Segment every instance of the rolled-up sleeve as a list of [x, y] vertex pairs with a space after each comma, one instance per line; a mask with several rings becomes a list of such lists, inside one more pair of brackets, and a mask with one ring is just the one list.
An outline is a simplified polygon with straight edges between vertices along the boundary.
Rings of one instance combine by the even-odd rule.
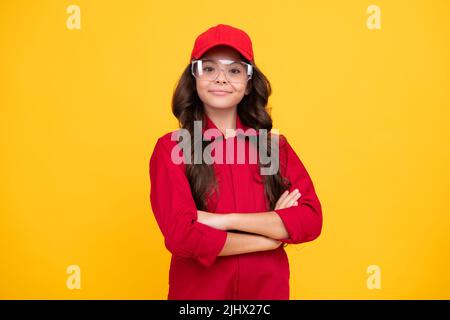
[[290, 192], [297, 188], [302, 195], [298, 201], [298, 206], [273, 210], [281, 217], [289, 236], [287, 239], [281, 239], [282, 242], [296, 244], [311, 241], [315, 239], [321, 234], [322, 226], [322, 207], [317, 195], [312, 181], [302, 162], [283, 135], [280, 135], [280, 167], [281, 173], [284, 177], [288, 178], [291, 183]]
[[161, 231], [164, 237], [165, 246], [172, 254], [184, 257], [196, 259], [198, 262], [207, 267], [212, 265], [223, 247], [225, 243], [227, 235], [226, 231], [216, 229], [201, 223], [197, 221], [197, 209], [193, 198], [188, 180], [185, 173], [184, 164], [175, 164], [171, 159], [171, 140], [168, 144], [161, 136], [156, 144], [149, 163], [150, 185], [150, 198], [152, 210]]

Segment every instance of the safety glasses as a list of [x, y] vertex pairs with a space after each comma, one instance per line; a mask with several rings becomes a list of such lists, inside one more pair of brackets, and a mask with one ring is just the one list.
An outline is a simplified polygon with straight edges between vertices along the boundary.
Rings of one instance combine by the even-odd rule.
[[227, 80], [231, 83], [246, 83], [252, 77], [253, 71], [253, 67], [252, 65], [242, 61], [236, 61], [224, 59], [201, 59], [197, 60], [193, 60], [191, 63], [191, 72], [194, 77], [198, 80], [203, 81], [213, 81], [217, 79], [221, 70], [224, 71], [225, 76]]

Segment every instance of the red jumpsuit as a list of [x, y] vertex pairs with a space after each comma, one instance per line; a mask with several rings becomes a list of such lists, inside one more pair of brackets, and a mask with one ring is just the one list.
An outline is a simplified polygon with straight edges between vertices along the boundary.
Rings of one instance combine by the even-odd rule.
[[[275, 299], [288, 300], [290, 272], [287, 254], [282, 246], [272, 250], [227, 256], [218, 256], [226, 241], [227, 232], [210, 227], [197, 221], [197, 210], [185, 172], [185, 164], [175, 164], [171, 158], [172, 148], [179, 143], [171, 140], [171, 133], [167, 133], [158, 139], [150, 160], [150, 171], [151, 188], [150, 197], [152, 209], [164, 239], [166, 248], [172, 253], [169, 274], [169, 286], [168, 299], [222, 300]], [[322, 226], [322, 210], [312, 182], [304, 166], [283, 135], [279, 135], [279, 166], [282, 175], [288, 178], [292, 185], [289, 191], [298, 188], [301, 194], [298, 205], [288, 208], [274, 210], [281, 218], [290, 236], [281, 242], [295, 244], [314, 240], [320, 235]], [[257, 164], [247, 159], [244, 164], [234, 163], [213, 164], [221, 197], [212, 196], [207, 201], [207, 211], [215, 213], [250, 213], [270, 211], [264, 193], [264, 186]], [[217, 127], [206, 115], [203, 130]], [[237, 115], [236, 128], [248, 129]], [[237, 137], [228, 137], [225, 141], [229, 139], [241, 139]], [[245, 139], [246, 151], [249, 142]]]

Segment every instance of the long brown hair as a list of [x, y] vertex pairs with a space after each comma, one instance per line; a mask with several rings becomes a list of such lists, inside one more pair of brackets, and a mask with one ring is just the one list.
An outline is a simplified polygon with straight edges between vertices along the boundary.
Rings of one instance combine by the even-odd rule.
[[[251, 86], [249, 94], [244, 96], [237, 107], [238, 114], [243, 124], [258, 131], [260, 129], [266, 129], [268, 133], [272, 128], [272, 121], [271, 117], [266, 109], [271, 90], [270, 82], [257, 66], [253, 62], [245, 61], [252, 64], [253, 68], [253, 75], [247, 85]], [[172, 111], [179, 122], [180, 128], [187, 129], [192, 137], [194, 137], [194, 121], [203, 121], [205, 113], [203, 103], [200, 99], [196, 90], [196, 81], [194, 77], [191, 73], [191, 65], [189, 64], [185, 69], [180, 78], [173, 93], [172, 102]], [[194, 200], [197, 206], [198, 210], [206, 210], [207, 203], [206, 198], [210, 196], [213, 189], [218, 191], [216, 178], [212, 165], [207, 164], [202, 161], [202, 164], [186, 163], [186, 174], [189, 181]], [[271, 211], [273, 210], [277, 201], [283, 192], [290, 188], [290, 182], [280, 174], [280, 169], [275, 175], [261, 175], [264, 185], [265, 195]], [[203, 146], [209, 142], [191, 140], [191, 159], [194, 159], [194, 143], [201, 143]], [[269, 157], [271, 153], [270, 134], [267, 134], [266, 152]], [[269, 165], [263, 165], [258, 161], [259, 168], [260, 167]]]

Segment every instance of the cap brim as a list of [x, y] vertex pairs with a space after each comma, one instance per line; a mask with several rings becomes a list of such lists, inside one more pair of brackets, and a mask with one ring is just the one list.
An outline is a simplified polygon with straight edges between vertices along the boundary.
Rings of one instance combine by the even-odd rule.
[[198, 59], [206, 53], [206, 52], [214, 47], [222, 45], [230, 47], [239, 52], [242, 56], [246, 58], [247, 60], [252, 61], [253, 59], [250, 54], [243, 50], [234, 46], [234, 44], [226, 42], [218, 42], [209, 45], [203, 48], [196, 53], [196, 56], [191, 57], [197, 59]]

